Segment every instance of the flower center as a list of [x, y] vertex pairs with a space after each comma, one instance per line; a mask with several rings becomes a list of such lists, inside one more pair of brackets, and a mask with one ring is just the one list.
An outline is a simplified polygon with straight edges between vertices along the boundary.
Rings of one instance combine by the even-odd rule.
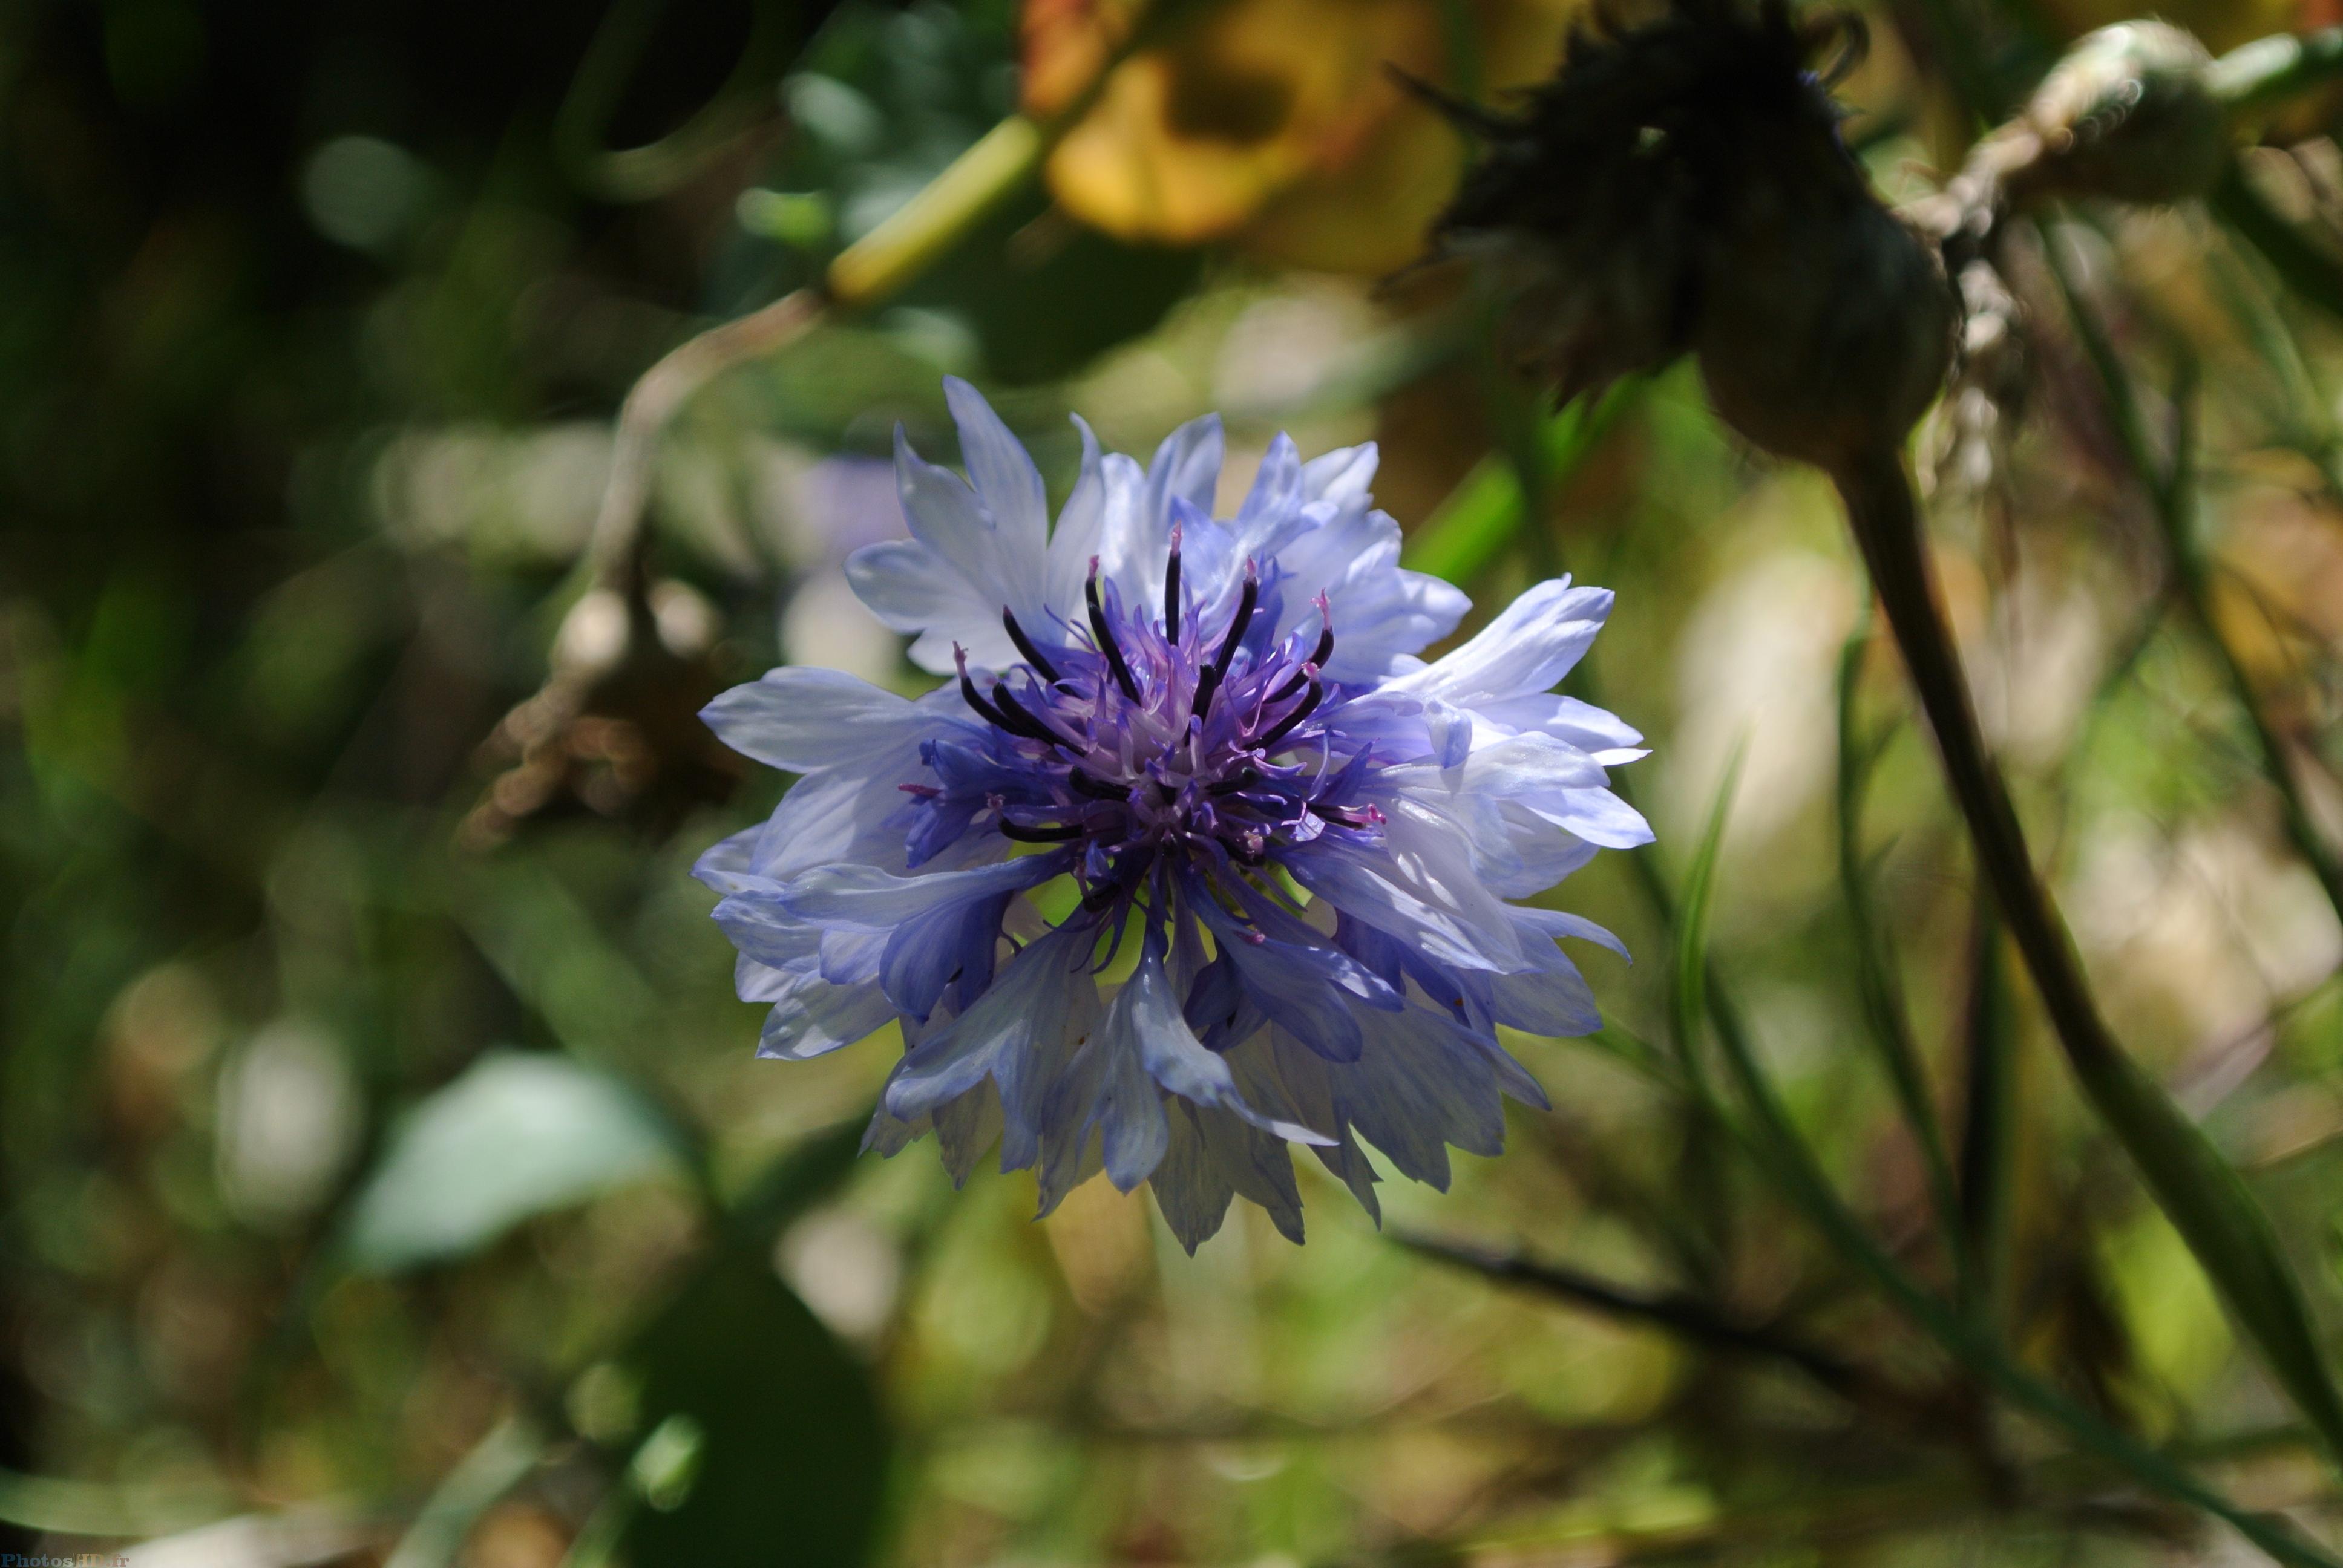
[[1329, 829], [1372, 834], [1383, 819], [1373, 806], [1355, 802], [1369, 764], [1365, 751], [1345, 748], [1330, 720], [1343, 701], [1322, 673], [1335, 644], [1330, 608], [1321, 594], [1316, 638], [1299, 628], [1274, 644], [1262, 635], [1263, 582], [1250, 560], [1233, 608], [1209, 634], [1182, 583], [1180, 531], [1174, 528], [1161, 617], [1127, 610], [1092, 560], [1085, 595], [1086, 621], [1051, 658], [1006, 608], [1003, 627], [1024, 659], [982, 690], [957, 648], [961, 695], [989, 727], [980, 764], [931, 751], [927, 759], [941, 783], [903, 786], [926, 806], [968, 822], [989, 814], [991, 829], [1018, 842], [1078, 845], [1085, 908], [1101, 910], [1131, 895], [1166, 858], [1183, 855], [1212, 867], [1261, 868], [1282, 847], [1308, 841]]

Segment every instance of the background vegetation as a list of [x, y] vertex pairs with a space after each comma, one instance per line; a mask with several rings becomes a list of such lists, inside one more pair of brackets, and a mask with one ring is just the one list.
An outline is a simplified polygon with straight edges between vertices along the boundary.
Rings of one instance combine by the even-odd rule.
[[[508, 7], [18, 0], [0, 18], [0, 1551], [126, 1549], [142, 1564], [544, 1565], [1468, 1563], [2147, 1563], [2254, 1560], [2186, 1483], [2331, 1536], [2336, 1475], [2072, 1081], [1994, 927], [1828, 485], [1740, 447], [1681, 369], [1553, 415], [1504, 371], [1486, 313], [1453, 274], [1410, 271], [1466, 149], [1383, 75], [1388, 61], [1490, 101], [1553, 70], [1575, 0], [1191, 0], [1158, 32], [1095, 0]], [[1305, 1169], [1311, 1241], [1294, 1250], [1246, 1211], [1191, 1261], [1144, 1203], [1094, 1182], [1036, 1225], [1030, 1181], [852, 1157], [888, 1050], [769, 1064], [689, 864], [782, 788], [717, 750], [691, 716], [715, 689], [789, 658], [916, 679], [844, 588], [843, 556], [902, 527], [881, 457], [895, 420], [948, 456], [942, 373], [982, 383], [1064, 487], [1076, 409], [1127, 451], [1215, 407], [1232, 429], [1231, 496], [1278, 428], [1311, 452], [1372, 437], [1413, 558], [1494, 606], [1565, 567], [1621, 596], [1583, 681], [1653, 739], [1628, 778], [1661, 842], [1582, 872], [1562, 896], [1624, 935], [1640, 961], [1591, 960], [1611, 1032], [1520, 1047], [1558, 1109], [1514, 1117], [1503, 1160], [1457, 1159], [1450, 1191], [1387, 1186], [1384, 1231]], [[1920, 440], [1931, 530], [1974, 689], [2111, 1022], [2268, 1210], [2324, 1347], [2343, 1329], [2343, 882], [2332, 869], [2343, 814], [2343, 162], [2316, 86], [2262, 115], [2214, 204], [2045, 210], [2009, 237], [2026, 354], [2007, 384], [1948, 398]], [[1926, 194], [2079, 32], [2121, 15], [2097, 0], [1917, 0], [1874, 5], [1845, 135], [1891, 201]], [[662, 353], [828, 276], [840, 307], [769, 334], [680, 402], [649, 467], [642, 533], [598, 524], [621, 398]], [[2317, 0], [2170, 6], [2216, 49], [2332, 21]], [[880, 227], [950, 166], [989, 195], [915, 232]], [[2048, 1389], [2074, 1419], [2039, 1419], [1995, 1366]]]

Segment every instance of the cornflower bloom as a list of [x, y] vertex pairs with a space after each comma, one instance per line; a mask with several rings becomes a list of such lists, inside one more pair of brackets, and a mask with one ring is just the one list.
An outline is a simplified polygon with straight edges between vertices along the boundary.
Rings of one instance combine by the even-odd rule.
[[1417, 651], [1454, 631], [1469, 603], [1453, 586], [1399, 567], [1399, 528], [1370, 502], [1371, 445], [1302, 461], [1281, 436], [1233, 518], [1212, 515], [1223, 438], [1212, 417], [1175, 431], [1148, 466], [1101, 450], [1084, 424], [1081, 470], [1051, 530], [1041, 475], [974, 388], [947, 381], [969, 480], [922, 460], [898, 432], [896, 472], [912, 537], [860, 550], [848, 568], [858, 593], [946, 683], [913, 700], [834, 671], [785, 667], [716, 699], [705, 718], [732, 748], [799, 778], [766, 823], [716, 845], [697, 869], [722, 896], [714, 916], [737, 947], [742, 999], [771, 1004], [759, 1054], [807, 1060], [900, 1022], [905, 1045], [865, 1142], [890, 1154], [932, 1131], [956, 1181], [998, 1141], [1002, 1168], [1036, 1170], [1042, 1213], [1100, 1169], [1123, 1191], [1148, 1181], [1172, 1231], [1192, 1251], [1242, 1193], [1300, 1241], [1301, 1201], [1286, 1143], [1304, 1144], [1379, 1218], [1365, 1141], [1403, 1174], [1445, 1189], [1449, 1145], [1493, 1155], [1503, 1144], [1502, 1093], [1545, 1108], [1541, 1086], [1499, 1043], [1499, 1025], [1543, 1036], [1588, 1033], [1600, 1024], [1591, 990], [1556, 939], [1619, 943], [1580, 916], [1508, 902], [1544, 892], [1604, 848], [1648, 842], [1645, 822], [1608, 790], [1605, 768], [1641, 757], [1638, 735], [1608, 712], [1552, 691], [1599, 630], [1613, 595], [1558, 579], [1531, 588], [1473, 638], [1430, 664]]

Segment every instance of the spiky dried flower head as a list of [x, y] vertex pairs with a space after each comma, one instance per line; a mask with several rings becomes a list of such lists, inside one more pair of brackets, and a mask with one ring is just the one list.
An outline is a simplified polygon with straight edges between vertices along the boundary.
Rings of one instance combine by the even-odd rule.
[[1826, 83], [1861, 51], [1861, 28], [1849, 16], [1794, 17], [1782, 0], [1674, 0], [1654, 16], [1634, 26], [1609, 21], [1574, 33], [1560, 73], [1512, 116], [1444, 106], [1487, 143], [1438, 230], [1443, 248], [1482, 260], [1510, 305], [1503, 330], [1518, 361], [1541, 372], [1564, 400], [1694, 351], [1720, 415], [1768, 451], [1828, 465], [1898, 441], [1936, 395], [1949, 359], [1955, 305], [1934, 250], [1880, 205], [1837, 132], [1842, 116]]

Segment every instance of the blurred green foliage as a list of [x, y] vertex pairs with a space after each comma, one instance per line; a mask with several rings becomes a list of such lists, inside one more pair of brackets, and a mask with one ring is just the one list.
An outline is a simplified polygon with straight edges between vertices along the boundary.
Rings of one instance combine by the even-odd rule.
[[[635, 599], [605, 600], [582, 564], [624, 392], [664, 350], [809, 281], [1017, 106], [1020, 16], [1002, 2], [535, 10], [23, 3], [0, 31], [0, 1550], [78, 1550], [170, 1535], [182, 1562], [554, 1564], [1461, 1562], [2137, 1563], [2217, 1560], [2194, 1484], [2333, 1540], [2337, 1492], [2194, 1263], [2071, 1089], [1990, 922], [1826, 488], [1736, 448], [1681, 370], [1549, 417], [1504, 379], [1453, 279], [1291, 268], [1297, 233], [1339, 259], [1361, 200], [1453, 166], [1448, 131], [1385, 98], [1346, 103], [1240, 228], [1178, 248], [1110, 238], [1076, 222], [1043, 182], [1015, 192], [900, 297], [722, 377], [667, 433]], [[843, 554], [900, 528], [878, 456], [899, 418], [930, 455], [952, 455], [937, 386], [948, 370], [984, 382], [1064, 489], [1077, 411], [1125, 450], [1215, 405], [1232, 409], [1232, 491], [1281, 423], [1310, 451], [1373, 437], [1412, 560], [1493, 604], [1558, 568], [1617, 588], [1620, 607], [1579, 682], [1651, 734], [1654, 757], [1623, 771], [1663, 837], [1564, 890], [1643, 959], [1592, 970], [1614, 1026], [1592, 1040], [1519, 1042], [1558, 1110], [1513, 1116], [1504, 1160], [1459, 1160], [1452, 1192], [1385, 1189], [1396, 1245], [1306, 1171], [1311, 1242], [1289, 1249], [1250, 1212], [1191, 1261], [1142, 1205], [1093, 1183], [1038, 1225], [1025, 1181], [854, 1157], [886, 1041], [804, 1065], [761, 1061], [692, 857], [770, 807], [784, 780], [732, 770], [691, 719], [706, 694], [786, 657], [915, 679], [843, 589]], [[2343, 497], [2336, 455], [2343, 164], [2314, 94], [2247, 153], [2217, 212], [2053, 214], [2012, 241], [2029, 353], [2022, 395], [1946, 404], [1921, 444], [1951, 611], [1986, 717], [2117, 1030], [2268, 1209], [2334, 1352], [2343, 1121], [2342, 928], [2310, 867], [2343, 822]], [[1869, 12], [1880, 47], [1846, 88], [1874, 178], [1897, 195], [1956, 163], [1977, 119], [1962, 71], [2030, 73], [2085, 8], [1943, 4]], [[1288, 64], [1382, 44], [1389, 17], [1362, 3], [1356, 34], [1302, 8]], [[1169, 93], [1228, 65], [1198, 49], [1161, 74]], [[1438, 17], [1510, 38], [1517, 6]], [[544, 702], [558, 669], [591, 669], [568, 708]]]

